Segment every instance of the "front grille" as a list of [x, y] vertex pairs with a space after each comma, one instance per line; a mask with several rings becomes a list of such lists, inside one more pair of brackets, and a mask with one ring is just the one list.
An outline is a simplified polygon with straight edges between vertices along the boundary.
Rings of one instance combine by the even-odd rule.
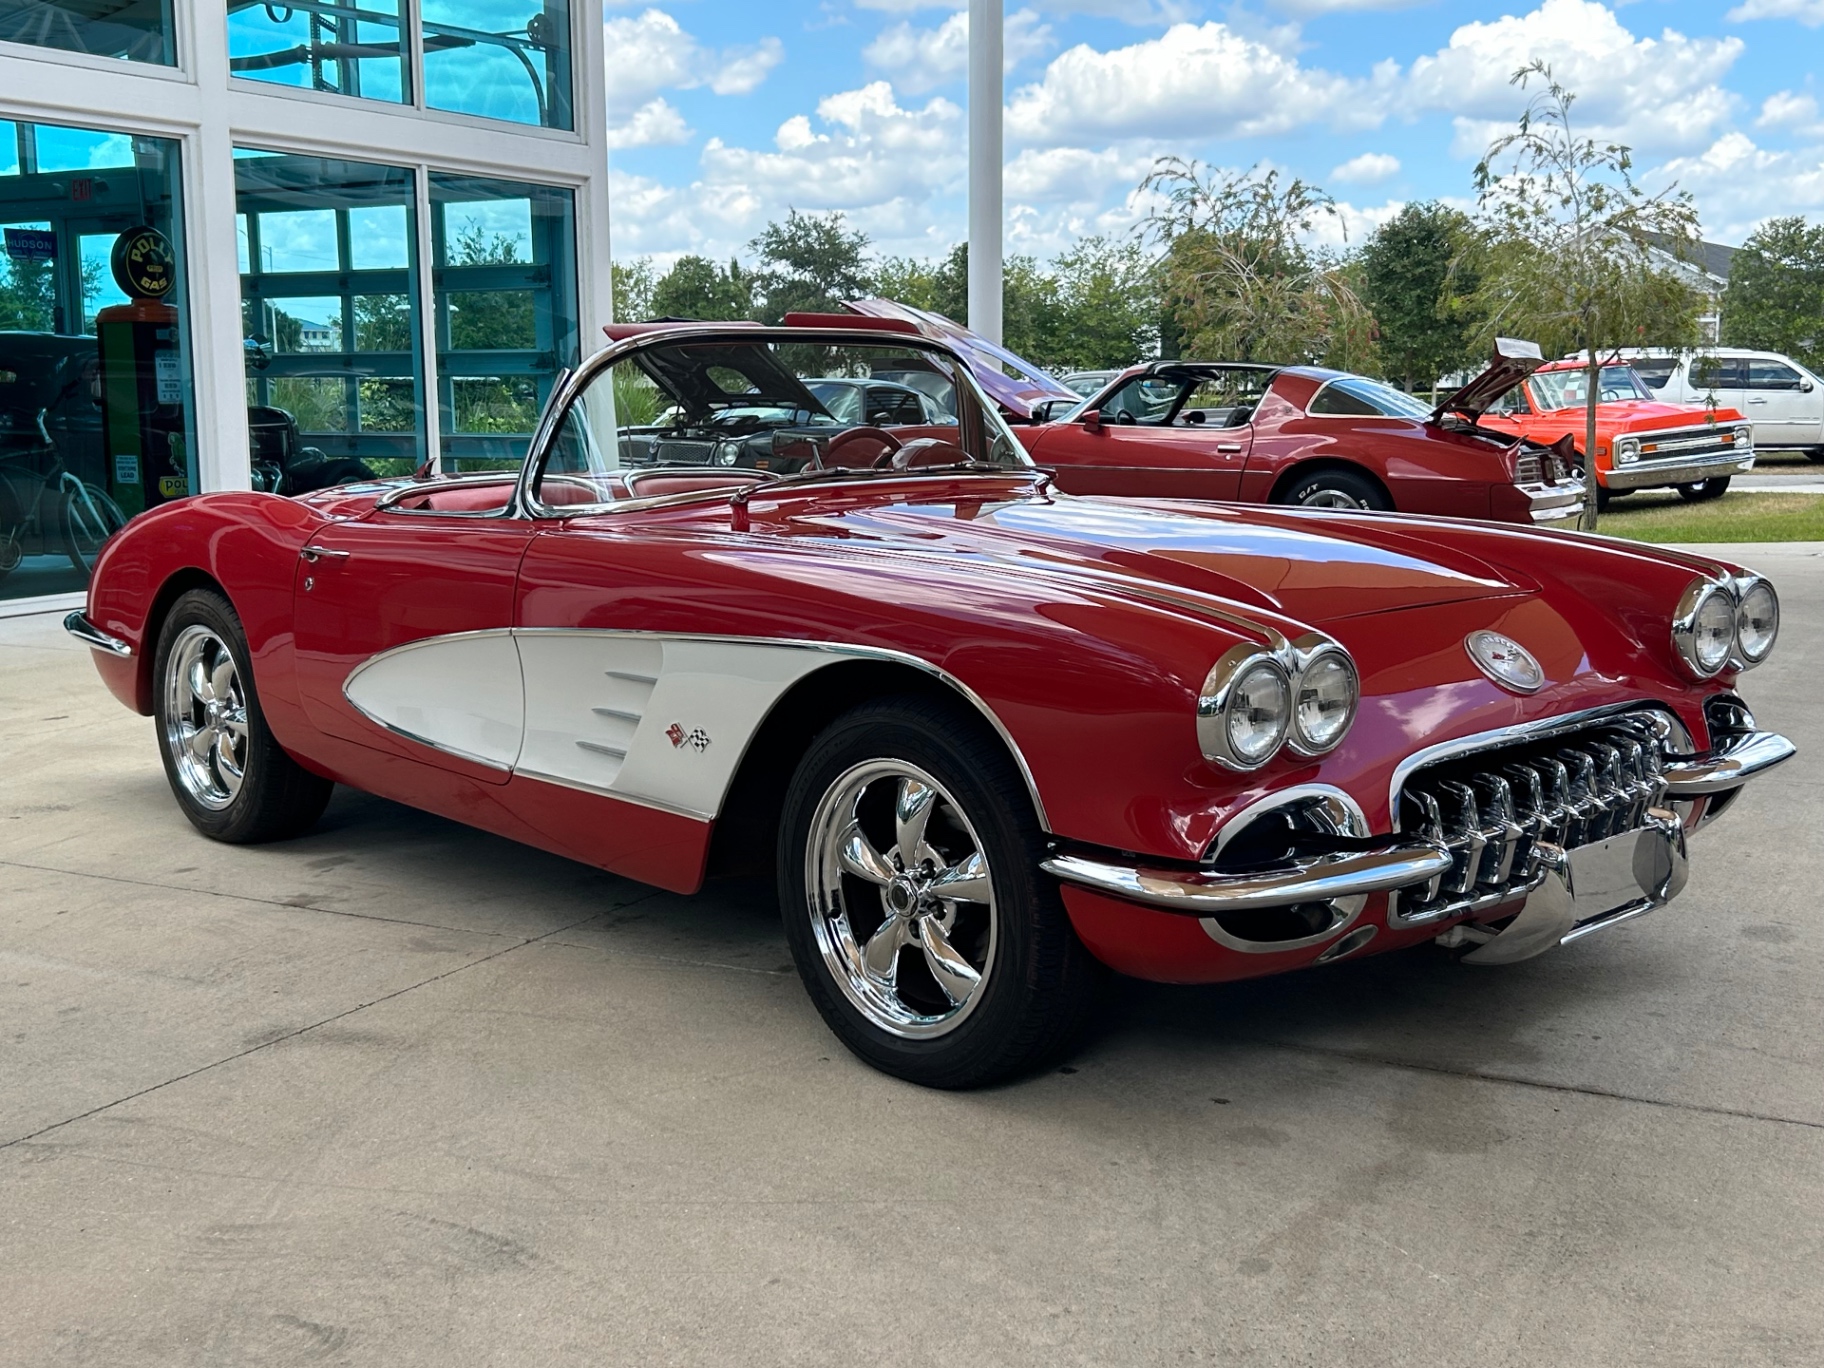
[[1399, 798], [1401, 829], [1444, 844], [1453, 856], [1452, 868], [1423, 887], [1396, 894], [1389, 919], [1401, 924], [1430, 922], [1498, 906], [1533, 890], [1545, 875], [1537, 847], [1543, 842], [1567, 850], [1639, 828], [1648, 809], [1659, 804], [1665, 792], [1659, 724], [1651, 714], [1629, 714], [1552, 736], [1458, 756], [1419, 769], [1406, 780]]
[[1711, 455], [1726, 455], [1736, 452], [1733, 427], [1705, 427], [1663, 432], [1639, 433], [1640, 449], [1639, 459], [1643, 462], [1674, 459], [1685, 460]]

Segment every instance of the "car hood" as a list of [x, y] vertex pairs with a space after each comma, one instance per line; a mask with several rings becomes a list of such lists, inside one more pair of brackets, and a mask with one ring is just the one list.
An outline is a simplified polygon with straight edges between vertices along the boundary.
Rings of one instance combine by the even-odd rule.
[[[1692, 427], [1711, 420], [1721, 423], [1742, 421], [1742, 415], [1736, 409], [1719, 406], [1713, 411], [1706, 406], [1647, 400], [1626, 400], [1602, 403], [1597, 406], [1597, 430], [1605, 433], [1661, 430]], [[1558, 422], [1573, 420], [1581, 425], [1586, 411], [1582, 404], [1547, 412], [1542, 418]]]
[[1538, 344], [1517, 339], [1497, 338], [1490, 366], [1456, 390], [1433, 410], [1432, 421], [1441, 422], [1451, 415], [1463, 416], [1473, 424], [1480, 420], [1488, 408], [1545, 363]]
[[950, 344], [965, 358], [975, 379], [992, 399], [1021, 419], [1031, 419], [1035, 405], [1047, 399], [1067, 399], [1074, 403], [1083, 397], [1040, 368], [1002, 346], [990, 342], [944, 316], [887, 299], [873, 298], [845, 302], [845, 309], [862, 316], [895, 319], [915, 325], [923, 336]]
[[1374, 613], [1538, 592], [1538, 583], [1465, 553], [1426, 540], [1424, 523], [1385, 524], [1365, 515], [1232, 508], [1198, 503], [1061, 496], [1048, 501], [1025, 499], [984, 502], [887, 503], [802, 515], [794, 521], [798, 532], [839, 536], [851, 544], [872, 539], [920, 554], [957, 554], [1094, 582], [1101, 588], [1136, 590], [1156, 600], [1164, 593], [1195, 614], [1257, 608], [1313, 627]]

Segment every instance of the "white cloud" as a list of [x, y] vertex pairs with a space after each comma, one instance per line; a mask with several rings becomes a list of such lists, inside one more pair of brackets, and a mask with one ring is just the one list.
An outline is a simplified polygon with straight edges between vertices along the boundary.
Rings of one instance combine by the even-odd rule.
[[[1082, 15], [1117, 19], [1136, 26], [1148, 26], [1180, 22], [1195, 17], [1199, 9], [1196, 0], [1034, 0], [1037, 8], [1050, 15]], [[855, 0], [857, 9], [892, 14], [909, 14], [931, 10], [966, 10], [969, 0]]]
[[680, 144], [689, 140], [691, 131], [679, 111], [661, 97], [656, 97], [634, 111], [626, 120], [610, 124], [608, 132], [608, 146], [614, 149]]
[[1672, 159], [1652, 172], [1651, 177], [1656, 182], [1676, 181], [1695, 196], [1702, 214], [1705, 236], [1713, 240], [1738, 243], [1761, 222], [1774, 215], [1816, 213], [1824, 209], [1824, 146], [1790, 151], [1761, 149], [1745, 133], [1733, 132], [1723, 135], [1700, 154]]
[[1461, 25], [1442, 51], [1415, 59], [1408, 78], [1410, 112], [1441, 111], [1453, 116], [1457, 132], [1452, 151], [1461, 157], [1479, 156], [1493, 137], [1512, 129], [1514, 119], [1540, 85], [1536, 77], [1526, 92], [1511, 86], [1513, 72], [1537, 58], [1550, 64], [1556, 81], [1579, 94], [1574, 113], [1586, 136], [1651, 149], [1693, 151], [1706, 146], [1729, 121], [1737, 100], [1719, 81], [1745, 49], [1740, 38], [1691, 38], [1667, 28], [1658, 38], [1636, 38], [1606, 5], [1590, 0], [1546, 0], [1529, 14]]
[[[958, 11], [934, 28], [922, 29], [903, 21], [880, 34], [862, 53], [867, 63], [882, 70], [900, 92], [920, 93], [967, 76], [969, 15]], [[1042, 55], [1054, 46], [1051, 30], [1032, 9], [1025, 8], [1006, 16], [1003, 39], [1004, 68], [1010, 72], [1023, 60]]]
[[1813, 96], [1783, 90], [1765, 98], [1756, 125], [1760, 127], [1801, 126], [1813, 123], [1819, 116], [1819, 105]]
[[1398, 215], [1405, 206], [1404, 200], [1390, 200], [1379, 206], [1359, 206], [1347, 201], [1337, 201], [1334, 214], [1320, 214], [1313, 220], [1308, 238], [1314, 245], [1335, 251], [1358, 247], [1382, 225]]
[[1330, 179], [1339, 183], [1375, 184], [1389, 179], [1401, 170], [1401, 161], [1390, 154], [1369, 152], [1354, 157], [1334, 168], [1330, 174]]
[[1041, 80], [1014, 93], [1005, 124], [1011, 140], [1036, 146], [1141, 137], [1172, 138], [1246, 137], [1276, 134], [1323, 121], [1346, 128], [1378, 124], [1382, 97], [1397, 75], [1394, 66], [1384, 63], [1366, 83], [1301, 66], [1295, 57], [1217, 22], [1175, 25], [1158, 37], [1105, 52], [1079, 44], [1051, 61]]
[[769, 37], [750, 49], [707, 50], [666, 11], [650, 7], [636, 16], [606, 18], [604, 25], [606, 81], [611, 124], [627, 119], [662, 90], [707, 86], [719, 95], [745, 94], [756, 88], [783, 58], [783, 48], [778, 39]]
[[1824, 0], [1747, 0], [1728, 12], [1727, 19], [1733, 23], [1753, 20], [1791, 18], [1809, 27], [1824, 26]]

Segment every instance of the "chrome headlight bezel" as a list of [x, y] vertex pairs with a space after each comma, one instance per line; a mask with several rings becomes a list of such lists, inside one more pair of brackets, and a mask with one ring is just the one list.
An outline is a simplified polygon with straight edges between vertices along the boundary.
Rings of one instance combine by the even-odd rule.
[[[1257, 771], [1286, 750], [1306, 759], [1331, 754], [1346, 738], [1353, 725], [1360, 702], [1360, 676], [1351, 656], [1343, 646], [1320, 634], [1310, 633], [1291, 643], [1281, 637], [1265, 647], [1242, 643], [1227, 649], [1208, 673], [1198, 698], [1196, 723], [1200, 748], [1209, 762], [1239, 773]], [[1236, 749], [1231, 730], [1231, 714], [1244, 682], [1262, 668], [1277, 676], [1283, 690], [1284, 709], [1274, 744], [1257, 758]], [[1339, 662], [1347, 670], [1350, 697], [1346, 718], [1331, 740], [1319, 743], [1304, 735], [1298, 725], [1298, 704], [1305, 672], [1325, 662]]]
[[[1297, 754], [1313, 758], [1331, 753], [1343, 742], [1352, 727], [1360, 700], [1359, 673], [1347, 651], [1334, 642], [1325, 642], [1302, 656], [1297, 673], [1292, 679], [1291, 720], [1286, 744]], [[1342, 723], [1328, 742], [1311, 739], [1301, 724], [1301, 704], [1307, 679], [1319, 666], [1340, 664], [1346, 672], [1349, 699]]]
[[[1290, 729], [1293, 699], [1291, 674], [1277, 655], [1254, 645], [1241, 644], [1226, 650], [1209, 672], [1198, 698], [1196, 723], [1200, 748], [1207, 759], [1226, 768], [1248, 773], [1265, 766], [1278, 754]], [[1256, 758], [1238, 752], [1232, 743], [1230, 727], [1231, 714], [1241, 692], [1240, 686], [1260, 669], [1272, 672], [1280, 682], [1285, 703], [1274, 743]]]
[[1614, 449], [1614, 460], [1617, 465], [1634, 463], [1639, 459], [1641, 443], [1639, 438], [1625, 437], [1617, 440]]
[[[1769, 658], [1778, 640], [1781, 610], [1777, 592], [1771, 582], [1761, 575], [1749, 573], [1736, 578], [1732, 588], [1736, 604], [1735, 632], [1732, 662], [1736, 668], [1744, 670], [1754, 668]], [[1743, 628], [1744, 619], [1750, 610], [1750, 599], [1765, 594], [1771, 603], [1771, 628], [1764, 647], [1757, 653], [1750, 654], [1745, 643]]]
[[[1736, 650], [1736, 601], [1730, 580], [1720, 576], [1716, 578], [1700, 577], [1692, 581], [1681, 595], [1672, 620], [1671, 633], [1675, 652], [1686, 668], [1699, 680], [1712, 679], [1728, 666]], [[1719, 599], [1727, 609], [1729, 626], [1726, 646], [1713, 664], [1706, 665], [1698, 650], [1699, 620]]]

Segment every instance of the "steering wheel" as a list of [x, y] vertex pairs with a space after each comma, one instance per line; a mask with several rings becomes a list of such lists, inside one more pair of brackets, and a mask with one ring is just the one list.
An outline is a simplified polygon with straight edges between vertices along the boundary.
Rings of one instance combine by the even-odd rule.
[[944, 465], [959, 464], [968, 460], [967, 454], [955, 443], [942, 438], [924, 437], [900, 444], [894, 450], [883, 453], [873, 464], [873, 469], [900, 471], [926, 465]]
[[823, 451], [824, 464], [828, 464], [840, 449], [859, 439], [869, 439], [880, 443], [885, 449], [871, 464], [877, 468], [881, 460], [897, 452], [903, 443], [891, 433], [879, 427], [863, 425], [848, 429], [829, 441]]

